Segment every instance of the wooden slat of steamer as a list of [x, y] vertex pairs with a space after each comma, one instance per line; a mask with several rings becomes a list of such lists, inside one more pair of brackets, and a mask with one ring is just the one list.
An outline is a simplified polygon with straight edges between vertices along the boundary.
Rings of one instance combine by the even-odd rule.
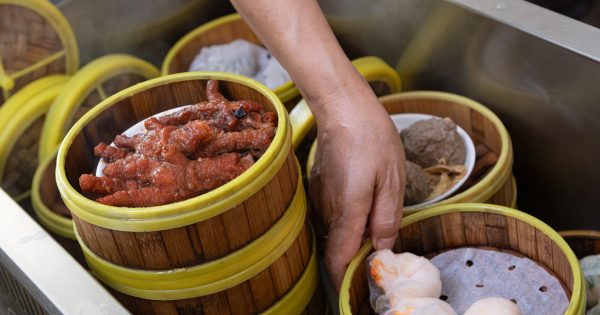
[[486, 236], [489, 246], [493, 246], [504, 249], [508, 249], [510, 248], [508, 236], [508, 229], [507, 224], [506, 217], [498, 214], [488, 213], [484, 214], [485, 220], [486, 232]]
[[462, 215], [464, 225], [466, 245], [476, 246], [485, 245], [487, 244], [487, 240], [485, 218], [483, 213], [471, 212], [463, 212]]
[[146, 232], [142, 233], [135, 233], [135, 237], [140, 248], [144, 260], [148, 269], [155, 270], [171, 269], [173, 266], [170, 260], [161, 235], [160, 232]]
[[102, 253], [102, 250], [100, 246], [99, 241], [95, 234], [92, 226], [85, 222], [80, 220], [77, 216], [73, 216], [73, 221], [81, 238], [88, 247], [91, 250], [95, 253]]
[[161, 231], [160, 234], [166, 246], [165, 247], [170, 262], [177, 266], [192, 266], [201, 263], [203, 260], [201, 256], [195, 253], [193, 244], [186, 228], [179, 228], [175, 229]]
[[465, 232], [462, 215], [460, 212], [441, 214], [441, 223], [443, 234], [445, 244], [450, 248], [462, 246], [466, 243]]
[[120, 256], [123, 262], [124, 266], [131, 268], [146, 269], [149, 267], [145, 263], [140, 247], [134, 234], [130, 233], [125, 233], [117, 231], [113, 231], [113, 235], [115, 238]]
[[537, 261], [545, 265], [548, 269], [554, 270], [554, 262], [553, 258], [552, 247], [553, 241], [541, 231], [535, 228], [536, 237], [537, 257]]
[[202, 297], [201, 298], [204, 314], [209, 315], [222, 315], [233, 314], [229, 307], [227, 296], [225, 292], [220, 292]]
[[209, 261], [226, 255], [229, 251], [230, 247], [225, 230], [224, 224], [222, 220], [222, 216], [216, 216], [204, 221], [199, 222], [195, 224], [197, 233], [200, 238], [200, 242], [204, 252], [204, 257]]
[[402, 237], [403, 243], [403, 250], [409, 252], [413, 253], [417, 255], [421, 255], [425, 254], [421, 237], [422, 233], [419, 224], [413, 224], [406, 226], [399, 231]]
[[252, 296], [252, 292], [250, 286], [248, 282], [244, 282], [244, 283], [226, 290], [226, 292], [232, 314], [248, 315], [257, 313], [256, 307], [253, 300]]
[[510, 217], [506, 218], [507, 222], [508, 232], [509, 243], [510, 249], [514, 251], [519, 251], [518, 238], [517, 223], [517, 219]]
[[534, 227], [523, 221], [517, 220], [518, 244], [519, 248], [519, 252], [523, 253], [533, 260], [537, 260], [536, 239], [536, 232]]
[[433, 216], [435, 217], [428, 218], [419, 222], [420, 227], [423, 232], [422, 235], [422, 240], [424, 252], [426, 253], [438, 251], [445, 248], [444, 240], [441, 221], [439, 216]]
[[570, 298], [570, 296], [573, 290], [573, 277], [570, 266], [566, 257], [561, 249], [553, 242], [552, 249], [553, 268], [554, 273], [558, 275], [559, 278], [568, 290], [568, 294]]

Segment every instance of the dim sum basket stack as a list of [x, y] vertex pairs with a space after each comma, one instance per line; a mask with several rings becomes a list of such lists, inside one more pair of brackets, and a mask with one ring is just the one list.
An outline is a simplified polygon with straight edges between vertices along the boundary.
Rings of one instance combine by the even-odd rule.
[[[513, 154], [512, 144], [508, 132], [499, 118], [490, 110], [484, 106], [472, 100], [462, 96], [443, 92], [415, 91], [394, 94], [385, 96], [379, 99], [390, 115], [402, 113], [419, 113], [450, 118], [467, 132], [475, 144], [484, 153], [479, 153], [471, 176], [457, 193], [448, 198], [434, 204], [419, 208], [409, 207], [404, 210], [404, 215], [410, 215], [429, 207], [448, 204], [466, 202], [484, 202], [515, 208], [516, 204], [516, 183], [512, 174]], [[317, 147], [314, 142], [307, 163], [307, 169], [311, 171]]]
[[78, 49], [74, 34], [67, 20], [51, 2], [43, 0], [0, 0], [0, 37], [2, 41], [0, 48], [0, 106], [23, 87], [32, 82], [43, 77], [55, 74], [72, 74], [77, 70], [79, 63]]
[[[409, 252], [422, 256], [430, 257], [449, 249], [464, 247], [478, 247], [511, 253], [531, 259], [548, 270], [561, 282], [569, 300], [569, 304], [564, 314], [571, 315], [583, 315], [585, 310], [585, 292], [582, 273], [575, 255], [561, 236], [540, 220], [520, 211], [500, 206], [488, 204], [454, 204], [427, 209], [403, 219], [399, 233], [399, 237], [393, 248], [394, 253]], [[369, 291], [367, 279], [367, 257], [373, 250], [371, 243], [367, 242], [351, 262], [345, 275], [340, 294], [339, 306], [341, 315], [356, 314], [373, 314], [369, 301]]]
[[44, 125], [39, 140], [39, 154], [40, 164], [35, 173], [32, 185], [31, 202], [38, 220], [45, 227], [66, 250], [83, 263], [83, 255], [76, 239], [70, 213], [62, 201], [55, 181], [56, 153], [59, 145], [70, 126], [92, 108], [108, 96], [147, 79], [159, 76], [159, 71], [149, 63], [134, 57], [126, 55], [107, 55], [90, 62], [82, 68], [65, 83], [64, 87], [54, 100], [48, 111], [46, 120], [53, 123]]
[[[124, 90], [108, 98], [84, 115], [67, 134], [58, 152], [56, 178], [61, 197], [72, 213], [77, 236], [90, 267], [100, 280], [113, 289], [118, 297], [133, 313], [148, 314], [303, 314], [322, 313], [323, 296], [320, 291], [313, 235], [306, 219], [307, 204], [296, 159], [291, 144], [291, 125], [286, 111], [278, 97], [269, 89], [250, 79], [222, 73], [183, 73], [153, 79]], [[209, 79], [220, 80], [220, 91], [231, 100], [254, 100], [264, 105], [267, 111], [277, 112], [278, 124], [274, 139], [264, 155], [251, 167], [229, 183], [197, 197], [167, 205], [141, 208], [109, 207], [88, 199], [78, 191], [78, 177], [84, 173], [93, 173], [98, 161], [93, 154], [93, 148], [100, 141], [110, 143], [114, 137], [139, 121], [166, 110], [206, 100], [206, 84]]]

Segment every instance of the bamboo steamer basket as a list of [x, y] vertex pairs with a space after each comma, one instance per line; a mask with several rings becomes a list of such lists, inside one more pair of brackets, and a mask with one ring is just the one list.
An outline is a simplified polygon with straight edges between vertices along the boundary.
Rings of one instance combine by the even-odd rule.
[[[517, 253], [525, 256], [539, 263], [556, 276], [562, 284], [569, 298], [569, 304], [564, 314], [571, 315], [583, 315], [585, 307], [585, 293], [583, 286], [582, 274], [576, 256], [561, 236], [540, 220], [520, 211], [500, 206], [488, 204], [455, 204], [431, 208], [405, 218], [402, 223], [398, 239], [393, 249], [396, 252], [410, 252], [418, 255], [430, 257], [443, 250], [461, 247], [482, 247]], [[348, 267], [341, 287], [339, 305], [341, 314], [373, 314], [369, 302], [369, 293], [365, 259], [373, 250], [371, 242], [367, 242], [359, 251]]]
[[[143, 299], [141, 303], [133, 303], [135, 313], [145, 313], [150, 309], [162, 314], [193, 312], [251, 314], [268, 310], [292, 288], [309, 265], [311, 248], [306, 220], [306, 203], [297, 163], [291, 145], [291, 125], [285, 109], [275, 94], [259, 83], [240, 76], [222, 73], [182, 73], [150, 80], [124, 90], [108, 98], [84, 115], [68, 132], [59, 149], [56, 173], [57, 185], [63, 200], [72, 213], [84, 252], [88, 251], [88, 264], [104, 283], [130, 296]], [[221, 91], [230, 99], [251, 99], [259, 102], [278, 114], [278, 125], [274, 139], [265, 153], [252, 167], [232, 181], [206, 194], [184, 201], [158, 207], [132, 208], [109, 207], [87, 199], [76, 188], [80, 174], [92, 172], [98, 161], [91, 153], [95, 144], [101, 141], [107, 142], [138, 121], [168, 109], [206, 100], [205, 86], [208, 79], [221, 80]], [[99, 265], [119, 267], [106, 273]]]
[[52, 102], [60, 92], [69, 77], [62, 75], [55, 75], [38, 80], [30, 84], [15, 94], [0, 110], [0, 124], [2, 128], [0, 135], [0, 177], [1, 187], [13, 198], [18, 202], [23, 201], [29, 197], [33, 177], [38, 164], [38, 146], [46, 115]]
[[[176, 73], [187, 72], [193, 60], [203, 47], [215, 45], [226, 44], [237, 39], [243, 39], [257, 45], [263, 46], [263, 44], [239, 14], [235, 13], [214, 20], [204, 24], [190, 32], [178, 41], [169, 51], [163, 63], [162, 70], [163, 75]], [[289, 107], [293, 106], [298, 100], [299, 92], [291, 80], [279, 86], [273, 90], [281, 100], [285, 104]]]
[[61, 200], [56, 183], [54, 172], [56, 165], [56, 154], [58, 146], [74, 120], [78, 119], [90, 109], [107, 97], [127, 87], [159, 75], [159, 70], [145, 61], [126, 55], [109, 55], [97, 59], [89, 63], [78, 71], [66, 84], [51, 106], [46, 117], [53, 124], [45, 124], [42, 131], [38, 155], [41, 162], [34, 175], [31, 198], [32, 206], [39, 221], [69, 253], [85, 266], [82, 252], [76, 240], [73, 228], [73, 223], [69, 211]]
[[[425, 207], [426, 208], [448, 204], [466, 202], [485, 202], [512, 207], [516, 206], [516, 182], [512, 174], [513, 154], [512, 144], [508, 132], [498, 117], [484, 106], [468, 98], [453, 94], [442, 92], [418, 91], [414, 92], [407, 92], [384, 96], [379, 99], [390, 115], [400, 113], [421, 113], [450, 118], [467, 132], [476, 144], [482, 144], [498, 155], [498, 162], [490, 169], [469, 188], [456, 194], [449, 198]], [[314, 163], [317, 146], [316, 141], [312, 145], [307, 162], [307, 168], [309, 175]], [[404, 211], [404, 215], [409, 215], [424, 209], [408, 207]]]
[[[255, 34], [239, 14], [235, 13], [213, 20], [193, 30], [178, 41], [168, 53], [163, 63], [162, 70], [163, 75], [183, 72], [187, 72], [192, 61], [202, 48], [214, 45], [226, 44], [237, 39], [243, 39], [258, 45], [264, 46]], [[363, 57], [352, 61], [355, 66], [371, 84], [378, 95], [382, 95], [400, 91], [400, 81], [396, 72], [382, 60], [376, 57]], [[289, 81], [277, 87], [273, 90], [289, 110], [293, 108], [301, 98], [300, 94], [293, 82]]]
[[[600, 231], [590, 230], [569, 230], [565, 231], [561, 231], [560, 234], [562, 236], [578, 258], [581, 259], [587, 256], [600, 254]], [[588, 291], [585, 288], [583, 294]], [[586, 285], [584, 280], [584, 282], [584, 288]]]
[[45, 76], [53, 74], [72, 74], [77, 70], [79, 61], [77, 42], [69, 24], [63, 15], [49, 1], [41, 0], [0, 0], [0, 37], [2, 44], [0, 48], [0, 105], [25, 85]]

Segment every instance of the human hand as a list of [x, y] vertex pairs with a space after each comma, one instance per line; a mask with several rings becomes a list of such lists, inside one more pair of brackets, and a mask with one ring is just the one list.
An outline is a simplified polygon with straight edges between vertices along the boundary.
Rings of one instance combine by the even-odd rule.
[[310, 189], [312, 203], [320, 213], [328, 232], [326, 243], [325, 262], [335, 286], [339, 291], [346, 268], [360, 247], [363, 236], [370, 237], [376, 250], [391, 248], [395, 242], [401, 221], [405, 182], [405, 161], [404, 150], [398, 133], [388, 114], [372, 93], [352, 93], [343, 95], [332, 95], [315, 106], [332, 109], [335, 113], [329, 112], [327, 120], [317, 122], [319, 129], [317, 150], [311, 176]]

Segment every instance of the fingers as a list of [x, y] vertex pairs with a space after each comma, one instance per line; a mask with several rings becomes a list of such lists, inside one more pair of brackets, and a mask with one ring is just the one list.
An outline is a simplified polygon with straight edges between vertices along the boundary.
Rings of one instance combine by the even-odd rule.
[[391, 249], [395, 243], [402, 218], [402, 214], [403, 194], [404, 188], [401, 184], [400, 174], [397, 172], [390, 172], [376, 183], [373, 205], [370, 216], [370, 234], [373, 245], [376, 250], [387, 249]]
[[[345, 272], [349, 263], [358, 251], [362, 242], [362, 238], [367, 219], [367, 216], [354, 212], [358, 215], [349, 215], [343, 216], [329, 225], [328, 234], [326, 244], [325, 263], [329, 272], [334, 285], [339, 292]], [[364, 207], [364, 205], [358, 205], [356, 206]]]

